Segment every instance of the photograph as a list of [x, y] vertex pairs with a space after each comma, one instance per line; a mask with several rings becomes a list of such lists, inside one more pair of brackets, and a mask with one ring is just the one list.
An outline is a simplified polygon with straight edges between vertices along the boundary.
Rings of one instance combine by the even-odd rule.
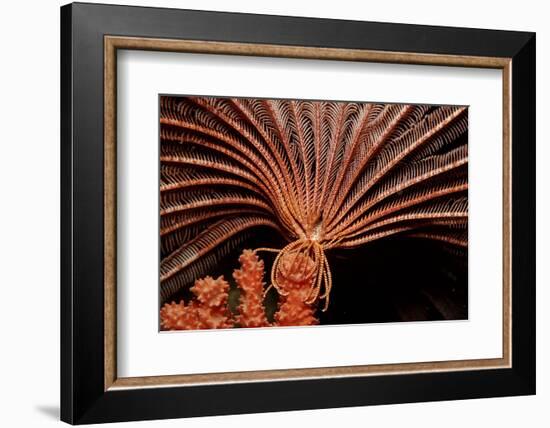
[[[4, 222], [17, 236], [11, 252], [24, 262], [6, 289], [20, 291], [22, 274], [29, 271], [30, 250], [39, 255], [31, 260], [41, 309], [59, 308], [55, 327], [36, 310], [11, 332], [20, 344], [22, 331], [41, 331], [16, 358], [44, 349], [45, 331], [56, 335], [55, 372], [47, 361], [25, 369], [33, 379], [53, 375], [59, 393], [33, 390], [36, 412], [17, 406], [12, 415], [32, 427], [47, 414], [70, 424], [163, 422], [175, 424], [220, 421], [236, 426], [334, 425], [346, 420], [368, 421], [372, 425], [426, 425], [426, 419], [450, 421], [461, 427], [475, 424], [481, 413], [504, 427], [521, 425], [524, 415], [542, 415], [538, 381], [550, 371], [537, 370], [538, 321], [536, 271], [537, 217], [536, 190], [536, 135], [537, 53], [539, 23], [519, 5], [506, 15], [486, 6], [457, 8], [447, 17], [440, 8], [380, 3], [366, 7], [316, 4], [315, 11], [296, 2], [221, 8], [203, 3], [134, 5], [71, 3], [56, 9], [55, 65], [28, 79], [33, 64], [46, 64], [42, 49], [32, 49], [32, 61], [12, 61], [22, 78], [6, 80], [18, 102], [6, 104], [16, 113], [13, 129], [10, 181], [13, 192], [26, 200], [5, 213], [33, 217], [20, 227]], [[41, 250], [31, 229], [50, 197], [45, 190], [57, 190], [59, 231]], [[59, 171], [58, 181], [51, 186], [21, 152], [23, 130], [38, 130], [36, 159], [43, 169]], [[42, 286], [56, 237], [59, 244], [59, 293]], [[59, 100], [59, 105], [31, 115], [37, 100]], [[60, 151], [45, 143], [47, 126], [59, 134]], [[56, 78], [58, 94], [52, 92], [44, 72]], [[25, 38], [7, 49], [35, 46]], [[20, 96], [24, 85], [34, 88], [31, 96]], [[14, 375], [14, 389], [26, 384]]]
[[161, 331], [240, 328], [310, 326], [421, 321], [468, 320], [468, 106], [321, 100], [247, 98], [238, 97], [161, 94], [159, 98], [159, 327]]

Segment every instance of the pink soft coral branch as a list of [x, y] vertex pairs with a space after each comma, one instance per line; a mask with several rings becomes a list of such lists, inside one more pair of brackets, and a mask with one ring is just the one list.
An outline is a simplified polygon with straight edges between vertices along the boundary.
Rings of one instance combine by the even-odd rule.
[[173, 302], [162, 307], [160, 312], [161, 326], [162, 330], [177, 330], [210, 329], [228, 328], [233, 327], [234, 323], [232, 319], [232, 315], [227, 306], [229, 285], [221, 276], [216, 279], [209, 277], [197, 280], [191, 290], [196, 296], [186, 307], [183, 300], [178, 303]]
[[296, 326], [316, 325], [320, 322], [315, 316], [317, 302], [307, 303], [314, 279], [315, 264], [309, 256], [299, 252], [283, 254], [280, 263], [279, 289], [284, 293], [280, 296], [278, 309], [274, 316], [274, 323], [268, 322], [263, 302], [264, 294], [264, 263], [253, 250], [244, 250], [239, 258], [240, 268], [234, 271], [233, 276], [241, 293], [237, 314], [234, 318], [228, 307], [228, 299], [229, 285], [222, 276], [215, 279], [208, 277], [197, 280], [191, 290], [195, 296], [186, 306], [185, 301], [167, 303], [160, 310], [161, 330], [185, 330], [227, 328], [236, 327]]
[[264, 274], [264, 263], [252, 250], [244, 250], [239, 259], [241, 265], [240, 269], [234, 271], [233, 276], [237, 284], [241, 291], [240, 302], [238, 308], [239, 314], [237, 317], [237, 321], [241, 327], [264, 327], [270, 325], [266, 317], [263, 301], [264, 293], [264, 284], [263, 280]]
[[315, 325], [319, 323], [318, 319], [314, 316], [315, 308], [312, 304], [306, 303], [309, 296], [314, 278], [315, 269], [315, 265], [312, 259], [303, 253], [297, 252], [284, 254], [279, 265], [280, 273], [278, 281], [280, 289], [284, 292], [280, 302], [279, 308], [274, 317], [277, 326], [296, 326]]

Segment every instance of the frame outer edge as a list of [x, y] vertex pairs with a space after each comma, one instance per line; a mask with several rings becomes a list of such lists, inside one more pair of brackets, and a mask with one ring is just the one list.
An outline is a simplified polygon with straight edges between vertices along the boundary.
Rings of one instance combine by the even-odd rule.
[[512, 204], [515, 208], [512, 217], [512, 235], [514, 242], [512, 249], [512, 271], [513, 313], [512, 324], [513, 346], [513, 371], [519, 378], [522, 394], [536, 394], [536, 388], [536, 206], [536, 37], [535, 33], [531, 33], [528, 40], [512, 60], [512, 110], [514, 114], [512, 118], [512, 169], [514, 177], [512, 183]]
[[73, 272], [72, 268], [73, 258], [73, 223], [72, 198], [73, 186], [72, 175], [73, 164], [72, 141], [73, 127], [72, 120], [73, 86], [72, 63], [73, 59], [72, 24], [72, 5], [61, 6], [60, 13], [61, 30], [60, 35], [60, 127], [61, 131], [60, 154], [60, 179], [61, 183], [60, 216], [61, 241], [60, 246], [61, 299], [60, 306], [61, 335], [60, 339], [60, 370], [61, 376], [60, 383], [60, 420], [69, 423], [74, 423], [74, 403], [73, 326]]

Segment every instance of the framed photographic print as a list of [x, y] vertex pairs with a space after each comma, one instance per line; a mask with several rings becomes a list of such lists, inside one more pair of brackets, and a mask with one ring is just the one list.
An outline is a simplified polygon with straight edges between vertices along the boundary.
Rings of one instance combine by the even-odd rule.
[[61, 420], [76, 424], [531, 394], [535, 393], [535, 35], [531, 33], [75, 3], [61, 8], [61, 163], [62, 167]]

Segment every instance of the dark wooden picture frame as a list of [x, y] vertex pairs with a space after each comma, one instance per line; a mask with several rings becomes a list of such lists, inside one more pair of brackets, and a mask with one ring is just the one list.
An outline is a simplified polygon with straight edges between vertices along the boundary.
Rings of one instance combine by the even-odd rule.
[[[76, 3], [61, 7], [61, 420], [74, 424], [335, 407], [535, 394], [535, 37], [533, 33], [225, 13]], [[116, 49], [126, 49], [299, 58], [495, 68], [503, 70], [503, 199], [504, 203], [503, 230], [503, 357], [498, 359], [319, 368], [214, 374], [161, 376], [142, 378], [118, 378], [116, 369]]]

